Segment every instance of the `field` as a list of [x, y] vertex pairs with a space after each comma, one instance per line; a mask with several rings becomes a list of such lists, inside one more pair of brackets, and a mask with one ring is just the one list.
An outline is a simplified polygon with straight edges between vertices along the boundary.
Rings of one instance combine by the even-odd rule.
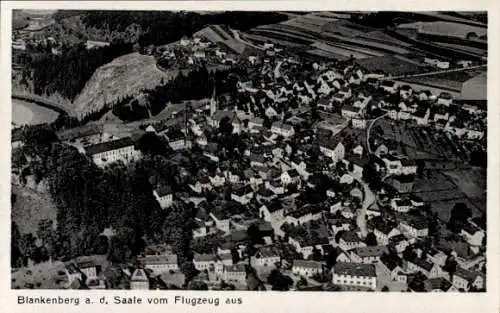
[[[378, 120], [373, 127], [382, 130], [384, 138], [395, 143], [397, 152], [407, 156], [411, 159], [432, 160], [439, 161], [466, 162], [468, 152], [460, 145], [456, 143], [443, 133], [430, 132], [429, 129], [408, 124], [404, 122], [396, 122], [386, 118]], [[435, 167], [433, 162], [429, 162], [429, 167]], [[446, 166], [444, 162], [441, 166]]]
[[363, 59], [370, 58], [373, 56], [368, 54], [351, 50], [343, 47], [330, 45], [322, 42], [315, 42], [312, 46], [312, 47], [332, 53], [337, 54], [339, 54], [345, 57], [350, 57], [352, 56], [357, 59]]
[[376, 57], [363, 60], [360, 60], [359, 63], [361, 66], [372, 72], [379, 70], [389, 73], [395, 76], [406, 74], [418, 73], [422, 72], [422, 67], [414, 64], [415, 63], [406, 62], [400, 59], [393, 56], [383, 56], [381, 57]]
[[475, 169], [459, 170], [444, 172], [444, 173], [467, 197], [475, 202], [475, 201], [484, 207], [486, 207], [486, 173], [480, 169], [473, 168]]
[[38, 228], [38, 223], [43, 219], [48, 219], [56, 222], [56, 207], [48, 193], [37, 192], [29, 188], [20, 186], [16, 183], [12, 183], [12, 193], [16, 195], [16, 200], [12, 208], [12, 212], [11, 212], [13, 221], [18, 225], [20, 233], [23, 234], [31, 233], [36, 236], [36, 232]]
[[17, 126], [26, 125], [33, 125], [37, 124], [50, 123], [56, 120], [59, 114], [59, 113], [50, 109], [41, 106], [31, 102], [28, 102], [15, 99], [12, 99], [12, 123]]
[[[426, 171], [423, 178], [417, 178], [413, 188], [412, 193], [420, 197], [425, 201], [431, 203], [431, 208], [433, 212], [437, 213], [441, 220], [447, 222], [449, 219], [451, 211], [455, 204], [461, 202], [466, 204], [471, 209], [473, 217], [478, 217], [483, 215], [486, 208], [484, 203], [479, 203], [476, 201], [471, 201], [461, 189], [449, 178], [450, 172], [443, 173], [438, 171], [433, 170], [431, 171]], [[477, 190], [481, 187], [477, 186], [469, 190]], [[458, 175], [462, 172], [457, 172]]]

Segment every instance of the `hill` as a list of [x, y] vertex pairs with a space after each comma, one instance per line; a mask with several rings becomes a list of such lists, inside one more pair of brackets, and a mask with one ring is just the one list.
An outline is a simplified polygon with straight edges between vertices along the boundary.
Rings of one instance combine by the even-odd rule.
[[155, 60], [153, 56], [141, 55], [138, 53], [133, 53], [116, 58], [111, 62], [102, 66], [97, 69], [88, 81], [82, 91], [76, 98], [73, 105], [77, 116], [81, 116], [87, 113], [99, 110], [105, 105], [123, 98], [130, 95], [134, 95], [138, 93], [143, 89], [151, 89], [155, 87], [177, 75], [177, 71], [165, 72], [157, 69]]

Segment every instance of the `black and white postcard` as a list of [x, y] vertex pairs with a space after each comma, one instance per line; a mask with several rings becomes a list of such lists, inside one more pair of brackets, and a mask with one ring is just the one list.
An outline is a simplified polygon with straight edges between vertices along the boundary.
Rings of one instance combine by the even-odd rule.
[[439, 9], [399, 7], [376, 11], [359, 3], [356, 9], [284, 4], [281, 9], [266, 9], [263, 2], [226, 4], [227, 8], [208, 3], [183, 8], [181, 2], [131, 3], [118, 6], [111, 1], [90, 7], [53, 4], [49, 6], [10, 3], [2, 13], [2, 54], [4, 127], [2, 199], [2, 264], [6, 264], [2, 302], [16, 312], [124, 309], [161, 311], [210, 310], [238, 311], [259, 310], [314, 311], [419, 310], [387, 301], [411, 301], [423, 311], [434, 311], [433, 300], [442, 309], [492, 310], [498, 291], [498, 226], [497, 143], [498, 103], [497, 90], [488, 90], [488, 82], [498, 74], [498, 40], [497, 22], [487, 2], [476, 10]]

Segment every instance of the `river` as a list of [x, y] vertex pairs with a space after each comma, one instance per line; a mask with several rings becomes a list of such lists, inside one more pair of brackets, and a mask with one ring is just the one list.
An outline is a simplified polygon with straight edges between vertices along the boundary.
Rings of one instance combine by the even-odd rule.
[[45, 107], [39, 105], [35, 103], [16, 99], [12, 99], [12, 123], [16, 126], [29, 125], [33, 125], [46, 123], [50, 123], [56, 120], [59, 114], [59, 113], [55, 111]]

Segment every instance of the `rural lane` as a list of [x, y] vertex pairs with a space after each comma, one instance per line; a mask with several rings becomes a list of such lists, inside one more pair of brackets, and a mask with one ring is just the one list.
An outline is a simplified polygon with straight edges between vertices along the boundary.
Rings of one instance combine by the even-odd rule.
[[363, 237], [366, 237], [367, 233], [368, 233], [366, 225], [366, 217], [367, 209], [376, 201], [376, 197], [375, 195], [369, 187], [368, 184], [360, 179], [357, 180], [363, 185], [364, 191], [364, 198], [363, 202], [362, 207], [357, 213], [356, 221], [357, 225], [360, 229]]

